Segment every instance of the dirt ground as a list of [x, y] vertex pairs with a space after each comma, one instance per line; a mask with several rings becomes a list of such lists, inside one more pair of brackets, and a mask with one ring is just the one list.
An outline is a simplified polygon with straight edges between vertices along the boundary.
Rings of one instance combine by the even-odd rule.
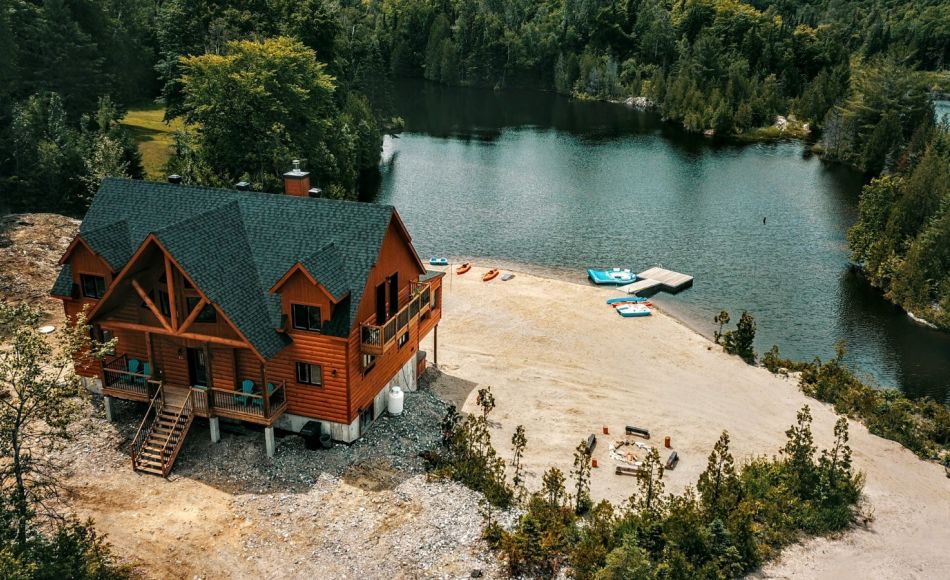
[[[570, 472], [574, 447], [593, 432], [599, 437], [594, 455], [601, 467], [592, 471], [592, 495], [617, 503], [627, 498], [636, 486], [633, 478], [615, 475], [607, 445], [622, 438], [626, 424], [649, 428], [665, 459], [670, 451], [661, 447], [666, 435], [682, 459], [676, 469], [666, 474], [667, 490], [680, 490], [695, 483], [720, 432], [729, 430], [736, 459], [776, 454], [798, 409], [807, 404], [812, 409], [816, 442], [821, 448], [830, 442], [836, 416], [830, 407], [803, 395], [792, 380], [777, 377], [728, 355], [669, 316], [658, 314], [648, 318], [621, 318], [604, 301], [618, 292], [518, 273], [512, 281], [481, 282], [482, 269], [476, 268], [464, 276], [450, 275], [444, 282], [444, 317], [439, 327], [438, 362], [444, 374], [434, 387], [437, 393], [472, 412], [476, 389], [490, 384], [498, 404], [493, 418], [501, 424], [493, 436], [497, 449], [510, 458], [510, 440], [516, 426], [524, 424], [528, 441], [525, 461], [531, 487], [550, 464]], [[790, 549], [761, 572], [762, 577], [777, 578], [927, 578], [950, 578], [950, 482], [941, 466], [922, 461], [898, 444], [869, 434], [860, 423], [850, 422], [855, 467], [866, 474], [867, 509], [874, 522], [834, 538], [813, 539]], [[606, 425], [611, 435], [601, 435]]]

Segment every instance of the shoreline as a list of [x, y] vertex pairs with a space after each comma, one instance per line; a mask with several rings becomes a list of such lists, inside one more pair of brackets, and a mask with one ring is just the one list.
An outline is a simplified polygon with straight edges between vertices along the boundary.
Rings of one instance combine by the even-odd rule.
[[[593, 455], [602, 466], [591, 474], [591, 492], [595, 500], [625, 501], [635, 489], [635, 480], [614, 475], [608, 444], [622, 438], [625, 424], [649, 428], [654, 437], [645, 443], [659, 447], [663, 460], [674, 449], [680, 455], [680, 464], [664, 476], [668, 492], [694, 486], [721, 431], [730, 432], [736, 462], [777, 453], [785, 442], [785, 430], [804, 404], [813, 409], [815, 445], [828, 447], [837, 415], [830, 405], [806, 396], [793, 381], [740, 361], [662, 310], [649, 318], [620, 318], [604, 302], [611, 291], [512, 269], [517, 276], [510, 281], [481, 282], [483, 268], [476, 266], [465, 276], [450, 275], [443, 285], [444, 312], [439, 334], [439, 371], [431, 387], [441, 397], [466, 412], [477, 411], [476, 390], [491, 385], [497, 404], [491, 436], [502, 459], [511, 460], [510, 440], [516, 426], [523, 424], [528, 442], [523, 463], [529, 488], [536, 489], [546, 468], [556, 466], [569, 478], [575, 446], [593, 432], [599, 439]], [[950, 574], [950, 555], [937, 546], [950, 544], [950, 486], [941, 465], [923, 461], [899, 444], [871, 434], [860, 422], [849, 420], [855, 468], [866, 474], [865, 501], [874, 521], [834, 537], [813, 538], [790, 548], [763, 569], [764, 577], [930, 577]], [[671, 450], [663, 448], [663, 437], [672, 436]], [[431, 336], [422, 349], [431, 350]], [[611, 435], [601, 435], [605, 425]]]

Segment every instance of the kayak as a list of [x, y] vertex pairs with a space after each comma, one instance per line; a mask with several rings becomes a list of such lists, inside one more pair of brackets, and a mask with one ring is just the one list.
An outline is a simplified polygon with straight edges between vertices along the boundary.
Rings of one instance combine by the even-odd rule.
[[467, 272], [471, 269], [471, 264], [469, 263], [464, 263], [458, 267], [456, 271], [457, 274], [462, 275], [460, 274], [464, 274]]
[[652, 302], [648, 301], [643, 302], [629, 303], [618, 303], [611, 305], [615, 308], [618, 308], [626, 306], [632, 306], [637, 304], [642, 305], [649, 307], [653, 306]]
[[482, 280], [486, 282], [491, 280], [495, 278], [499, 275], [499, 269], [491, 269], [482, 276]]
[[429, 264], [433, 266], [447, 266], [449, 262], [448, 262], [447, 258], [443, 257], [430, 257]]
[[629, 297], [622, 297], [609, 299], [605, 302], [610, 305], [616, 304], [629, 303], [640, 303], [645, 302], [649, 299], [642, 297], [631, 296]]

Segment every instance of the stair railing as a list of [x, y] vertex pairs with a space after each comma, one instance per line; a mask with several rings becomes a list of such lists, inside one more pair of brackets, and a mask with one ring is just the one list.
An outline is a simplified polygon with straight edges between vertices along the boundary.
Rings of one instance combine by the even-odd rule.
[[133, 469], [136, 469], [137, 458], [141, 451], [151, 432], [164, 404], [163, 386], [159, 383], [156, 391], [150, 401], [150, 404], [130, 445], [130, 452], [132, 460]]
[[170, 454], [168, 448], [174, 434], [176, 436], [175, 444], [172, 449], [172, 454], [183, 442], [183, 437], [176, 434], [184, 435], [187, 425], [193, 417], [193, 404], [192, 402], [193, 390], [189, 389], [188, 393], [179, 410], [174, 420], [173, 425], [166, 437], [160, 453], [163, 475], [167, 475], [170, 471], [170, 461], [166, 461]]

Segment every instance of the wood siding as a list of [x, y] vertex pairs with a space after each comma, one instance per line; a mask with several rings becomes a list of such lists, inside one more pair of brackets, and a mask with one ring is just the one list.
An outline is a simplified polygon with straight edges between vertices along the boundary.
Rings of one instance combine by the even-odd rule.
[[[410, 294], [410, 282], [417, 282], [423, 271], [413, 252], [411, 244], [399, 226], [392, 221], [385, 236], [377, 262], [370, 272], [358, 313], [357, 322], [379, 324], [384, 321], [376, 321], [376, 287], [398, 272], [399, 285], [399, 308], [409, 302]], [[347, 363], [351, 371], [349, 421], [355, 420], [360, 410], [372, 404], [374, 398], [379, 392], [417, 352], [420, 338], [419, 324], [409, 324], [409, 340], [403, 345], [378, 358], [373, 367], [364, 374], [362, 367], [359, 324], [354, 328], [349, 337], [349, 354]], [[391, 305], [387, 305], [387, 312], [392, 312]]]
[[[340, 423], [348, 423], [347, 370], [347, 344], [345, 340], [306, 331], [291, 331], [293, 343], [267, 363], [267, 375], [270, 382], [286, 381], [289, 413]], [[322, 365], [322, 387], [298, 383], [296, 375], [296, 362], [302, 362]]]

